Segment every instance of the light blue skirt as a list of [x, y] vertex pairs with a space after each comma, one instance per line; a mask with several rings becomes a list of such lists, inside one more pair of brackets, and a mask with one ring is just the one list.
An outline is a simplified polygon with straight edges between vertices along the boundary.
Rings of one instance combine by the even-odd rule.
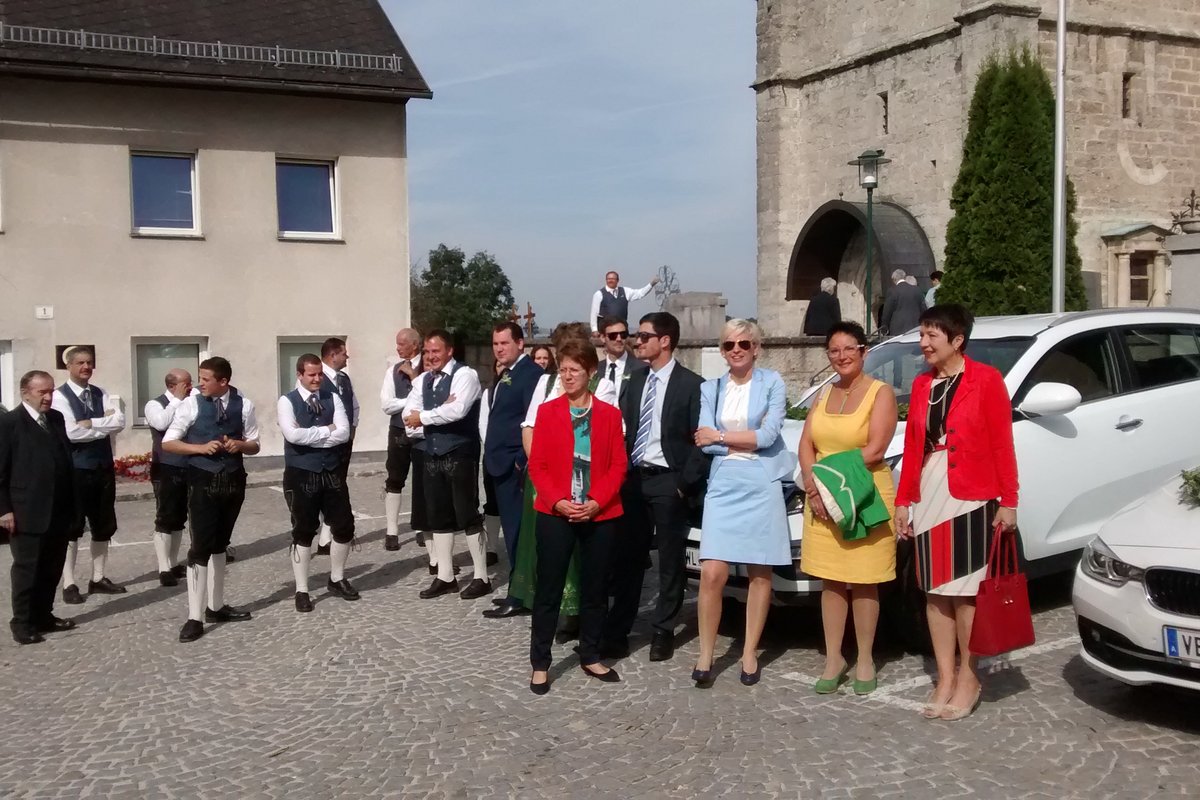
[[704, 505], [702, 533], [699, 554], [701, 560], [714, 559], [732, 563], [777, 566], [792, 564], [790, 538], [785, 505], [780, 482], [769, 479], [761, 463], [756, 460], [725, 459], [710, 478]]

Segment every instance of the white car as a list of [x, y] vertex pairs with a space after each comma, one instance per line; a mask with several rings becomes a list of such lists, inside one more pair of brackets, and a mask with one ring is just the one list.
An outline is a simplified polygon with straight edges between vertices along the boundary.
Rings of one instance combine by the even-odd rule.
[[[1200, 463], [1200, 426], [1191, 421], [1200, 405], [1200, 311], [1159, 309], [1109, 310], [977, 319], [966, 352], [971, 358], [996, 367], [1003, 375], [1014, 406], [1014, 436], [1021, 490], [1018, 516], [1023, 563], [1033, 577], [1074, 569], [1083, 548], [1118, 510], [1185, 469]], [[927, 368], [919, 348], [919, 332], [914, 330], [871, 347], [866, 358], [866, 372], [891, 384], [901, 405], [908, 403], [913, 379]], [[911, 643], [923, 638], [922, 600], [911, 564], [911, 543], [898, 551], [898, 586], [902, 601], [884, 604], [885, 625], [900, 625]], [[794, 565], [775, 569], [775, 602], [804, 603], [815, 599], [821, 583], [798, 571], [803, 532], [801, 494], [789, 503]], [[691, 530], [687, 565], [692, 578], [698, 579], [699, 529]], [[886, 460], [895, 470], [903, 450], [903, 421], [887, 451]], [[729, 579], [729, 594], [743, 600], [747, 577], [741, 569]], [[801, 423], [792, 423], [783, 432], [790, 448], [797, 445]], [[812, 405], [832, 375], [804, 396], [803, 405]]]
[[1073, 601], [1082, 643], [1082, 657], [1089, 666], [1117, 680], [1134, 685], [1158, 683], [1200, 691], [1200, 509], [1180, 501], [1181, 479], [1177, 478], [1116, 514], [1088, 545], [1075, 575]]

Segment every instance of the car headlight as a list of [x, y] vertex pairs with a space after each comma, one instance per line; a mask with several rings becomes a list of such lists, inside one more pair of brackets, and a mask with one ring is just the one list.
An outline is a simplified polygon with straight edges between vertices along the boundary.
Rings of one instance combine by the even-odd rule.
[[1081, 563], [1084, 573], [1096, 580], [1109, 585], [1119, 587], [1131, 581], [1142, 582], [1146, 571], [1122, 561], [1099, 537], [1092, 539], [1085, 548]]

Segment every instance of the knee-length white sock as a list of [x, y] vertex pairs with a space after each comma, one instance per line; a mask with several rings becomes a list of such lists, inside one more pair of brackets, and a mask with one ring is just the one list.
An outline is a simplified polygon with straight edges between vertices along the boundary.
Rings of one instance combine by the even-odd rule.
[[298, 546], [291, 548], [292, 565], [296, 586], [296, 592], [308, 593], [309, 589], [309, 571], [312, 553], [312, 548]]
[[69, 542], [68, 550], [64, 565], [63, 576], [63, 590], [75, 584], [76, 580], [75, 573], [79, 547], [79, 540], [73, 540]]
[[170, 532], [169, 564], [172, 568], [179, 563], [179, 554], [181, 547], [183, 531]]
[[325, 546], [331, 544], [332, 540], [332, 534], [330, 526], [322, 522], [320, 528], [318, 542], [318, 546]]
[[453, 565], [453, 533], [439, 533], [432, 533], [432, 541], [427, 543], [427, 549], [431, 550], [431, 564], [436, 559], [438, 578], [443, 581], [450, 582], [454, 580]]
[[158, 565], [158, 572], [169, 572], [173, 564], [170, 557], [171, 533], [155, 532], [153, 535], [153, 543]]
[[352, 545], [350, 542], [344, 543], [333, 541], [331, 544], [331, 568], [329, 580], [336, 583], [344, 578], [344, 570], [348, 560]]
[[105, 577], [106, 564], [110, 545], [110, 541], [96, 541], [94, 540], [90, 542], [90, 551], [92, 559], [92, 581], [99, 581]]
[[399, 532], [399, 518], [401, 511], [402, 494], [389, 492], [385, 494], [385, 512], [386, 536], [398, 536]]
[[189, 620], [202, 621], [208, 583], [209, 568], [199, 565], [189, 565], [186, 576], [188, 590]]
[[436, 549], [433, 543], [432, 538], [434, 534], [425, 533], [424, 536], [426, 546], [425, 548], [430, 566], [437, 566], [438, 562]]
[[211, 555], [208, 568], [208, 608], [217, 611], [225, 606], [223, 597], [226, 563], [226, 554], [223, 552]]
[[472, 559], [473, 569], [473, 578], [488, 581], [486, 558], [486, 551], [483, 533], [477, 532], [466, 534], [467, 547]]

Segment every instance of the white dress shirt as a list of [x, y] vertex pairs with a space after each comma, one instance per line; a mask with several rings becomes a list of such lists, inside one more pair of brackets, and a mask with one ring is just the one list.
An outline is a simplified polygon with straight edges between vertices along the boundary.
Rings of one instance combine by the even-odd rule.
[[21, 404], [33, 419], [34, 421], [39, 423], [43, 415], [23, 400]]
[[452, 377], [447, 377], [458, 362], [451, 358], [442, 369], [442, 380], [451, 379], [449, 395], [454, 398], [433, 409], [425, 409], [423, 395], [425, 382], [434, 379], [433, 371], [427, 371], [418, 376], [406, 401], [403, 413], [406, 417], [412, 411], [419, 411], [422, 427], [416, 428], [405, 427], [409, 437], [424, 437], [424, 426], [443, 425], [458, 421], [466, 417], [475, 402], [480, 399], [482, 391], [478, 376], [474, 369], [465, 366], [457, 370]]
[[656, 378], [655, 397], [650, 432], [643, 458], [643, 463], [665, 468], [669, 466], [665, 458], [662, 446], [661, 423], [667, 386], [676, 362], [673, 356], [667, 363], [656, 372], [651, 368], [644, 387], [642, 396], [638, 398], [638, 409], [640, 418], [641, 403], [649, 386], [649, 382], [652, 375]]
[[[724, 397], [721, 403], [721, 416], [720, 420], [721, 430], [729, 432], [741, 432], [749, 430], [749, 402], [752, 390], [753, 380], [740, 385], [728, 379], [723, 388]], [[732, 460], [757, 460], [758, 456], [753, 452], [730, 451], [725, 457]]]
[[[329, 426], [323, 425], [304, 428], [298, 426], [291, 399], [286, 395], [280, 397], [277, 403], [277, 421], [286, 441], [292, 444], [321, 448], [334, 448], [349, 441], [350, 429], [344, 404], [335, 391], [331, 395], [333, 402], [333, 431]], [[295, 388], [299, 393], [302, 403], [307, 404], [314, 393], [310, 392], [297, 381]]]
[[623, 352], [619, 359], [615, 361], [610, 360], [607, 356], [601, 363], [602, 378], [609, 379], [610, 373], [614, 371], [609, 368], [615, 364], [615, 377], [611, 379], [615, 388], [616, 396], [620, 398], [620, 391], [626, 376], [625, 372], [630, 356], [627, 352]]
[[[200, 395], [193, 394], [181, 402], [175, 413], [171, 423], [163, 437], [163, 441], [181, 441], [198, 417], [198, 403], [202, 399]], [[257, 440], [259, 436], [259, 432], [253, 403], [246, 396], [242, 395], [242, 406], [243, 440], [249, 442]], [[228, 408], [230, 393], [228, 390], [220, 399], [226, 408]]]
[[[91, 419], [91, 428], [79, 426], [69, 402], [56, 387], [52, 397], [52, 407], [63, 415], [69, 440], [73, 442], [82, 442], [97, 441], [109, 436], [114, 436], [125, 428], [126, 421], [123, 413], [119, 407], [114, 408], [114, 414]], [[86, 387], [79, 386], [69, 379], [65, 385], [79, 397]], [[100, 391], [101, 407], [107, 410], [110, 406], [109, 393]], [[97, 391], [96, 387], [91, 387], [94, 395]]]
[[[536, 387], [522, 427], [532, 429], [535, 425], [538, 407], [544, 402], [554, 399], [562, 394], [562, 387], [557, 375], [547, 374], [541, 377]], [[599, 400], [615, 407], [617, 406], [617, 398], [616, 387], [606, 378], [601, 378], [597, 384], [594, 397]], [[547, 395], [547, 386], [552, 379], [553, 382]]]
[[397, 398], [395, 389], [394, 374], [397, 367], [404, 363], [409, 363], [415, 374], [419, 375], [421, 364], [419, 355], [411, 359], [398, 359], [396, 363], [388, 368], [383, 379], [380, 395], [381, 408], [384, 414], [391, 416], [403, 413], [406, 400], [402, 398]]
[[[353, 398], [353, 407], [349, 410], [350, 416], [350, 427], [358, 427], [360, 405], [356, 391]], [[333, 383], [335, 394], [338, 389], [337, 377], [340, 371], [334, 369], [326, 363], [322, 362], [322, 368], [324, 375]]]
[[[611, 290], [606, 285], [594, 293], [591, 305], [591, 311], [588, 318], [593, 332], [600, 332], [597, 326], [603, 294], [607, 292], [610, 297], [617, 298], [617, 290]], [[645, 286], [637, 290], [626, 287], [617, 287], [624, 290], [627, 300], [631, 303], [644, 297], [653, 290], [653, 284], [649, 283]]]
[[[168, 391], [163, 394], [168, 398], [168, 403], [165, 407], [155, 398], [146, 403], [143, 416], [149, 426], [160, 432], [164, 432], [168, 429], [176, 411], [183, 400]], [[199, 394], [198, 389], [192, 388], [190, 396]]]

